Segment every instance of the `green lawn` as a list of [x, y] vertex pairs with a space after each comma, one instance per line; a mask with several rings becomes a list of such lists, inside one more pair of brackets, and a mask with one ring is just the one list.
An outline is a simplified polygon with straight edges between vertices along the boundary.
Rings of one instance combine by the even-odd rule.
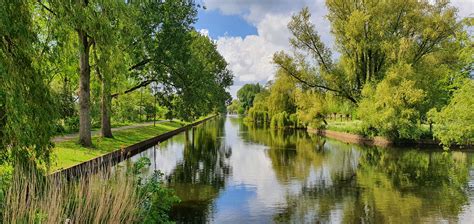
[[347, 121], [341, 121], [327, 120], [328, 124], [326, 128], [328, 130], [343, 132], [354, 134], [361, 134], [362, 132], [360, 127], [361, 125], [361, 121], [357, 120]]
[[56, 143], [54, 147], [51, 167], [52, 171], [69, 167], [94, 158], [113, 151], [139, 142], [178, 128], [185, 124], [184, 122], [176, 121], [171, 121], [158, 124], [154, 127], [154, 125], [112, 132], [114, 135], [114, 139], [103, 138], [96, 136], [92, 137], [94, 148], [86, 148], [79, 145], [76, 140], [67, 141]]
[[[354, 134], [364, 135], [364, 133], [361, 128], [362, 122], [359, 120], [346, 121], [342, 121], [328, 120], [328, 124], [326, 128], [328, 130], [336, 131]], [[423, 139], [432, 139], [433, 137], [428, 124], [421, 124], [418, 131], [420, 131], [421, 135], [420, 138]]]

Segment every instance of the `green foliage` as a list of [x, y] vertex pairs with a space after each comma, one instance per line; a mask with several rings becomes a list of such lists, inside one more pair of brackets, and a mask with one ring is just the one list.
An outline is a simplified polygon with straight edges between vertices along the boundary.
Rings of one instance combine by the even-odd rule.
[[276, 114], [275, 114], [271, 117], [271, 121], [270, 126], [272, 128], [284, 128], [288, 126], [289, 126], [290, 122], [289, 119], [289, 115], [287, 114], [288, 113], [284, 111]]
[[151, 164], [149, 157], [141, 157], [129, 168], [132, 175], [140, 177], [136, 179], [138, 183], [137, 187], [139, 196], [141, 198], [141, 202], [139, 215], [142, 223], [169, 223], [170, 219], [168, 215], [170, 210], [173, 205], [180, 202], [180, 200], [175, 194], [173, 190], [164, 186], [163, 179], [163, 173], [155, 170], [152, 175], [144, 177], [140, 176]]
[[9, 1], [1, 1], [0, 6], [0, 101], [0, 165], [14, 158], [20, 161], [26, 161], [32, 159], [39, 163], [44, 162], [48, 163], [51, 150], [50, 137], [55, 133], [54, 120], [56, 116], [56, 112], [50, 91], [45, 82], [46, 75], [44, 70], [37, 63], [36, 58], [41, 57], [36, 48], [39, 42], [35, 34], [35, 29], [32, 19], [33, 11], [28, 1], [13, 2]]
[[307, 126], [315, 128], [320, 128], [324, 126], [325, 120], [325, 116], [327, 112], [326, 102], [322, 95], [317, 92], [311, 90], [305, 91], [301, 90], [297, 90], [295, 94], [296, 100], [296, 105], [298, 109], [296, 113], [299, 119], [303, 126]]
[[138, 188], [139, 188], [139, 194], [143, 201], [140, 210], [140, 214], [142, 218], [141, 223], [170, 223], [168, 214], [172, 206], [181, 200], [175, 195], [174, 191], [164, 186], [162, 179], [163, 174], [156, 170], [150, 177], [144, 178], [140, 180]]
[[296, 112], [295, 98], [294, 93], [296, 87], [293, 79], [286, 74], [283, 70], [279, 70], [276, 75], [275, 80], [269, 87], [269, 94], [265, 101], [269, 112], [271, 116], [275, 115], [282, 112], [287, 112], [288, 114], [292, 114]]
[[232, 100], [231, 104], [227, 107], [227, 111], [230, 113], [235, 114], [243, 114], [239, 112], [243, 112], [243, 109], [241, 104], [239, 100], [235, 99], [233, 100]]
[[358, 115], [363, 122], [365, 133], [371, 135], [378, 133], [396, 139], [402, 138], [413, 139], [419, 138], [420, 134], [419, 129], [420, 123], [419, 119], [421, 115], [417, 108], [423, 101], [426, 95], [424, 91], [417, 88], [413, 80], [414, 72], [411, 66], [404, 64], [395, 66], [388, 71], [387, 77], [374, 88], [367, 85], [363, 92], [364, 97], [359, 106]]
[[[472, 74], [473, 59], [472, 54], [472, 37], [468, 31], [472, 27], [473, 19], [457, 17], [455, 8], [446, 1], [427, 2], [414, 0], [402, 1], [381, 1], [375, 0], [363, 1], [327, 0], [328, 14], [337, 49], [341, 54], [338, 60], [333, 62], [330, 49], [322, 42], [315, 25], [311, 21], [311, 14], [308, 8], [304, 8], [292, 17], [288, 25], [291, 36], [290, 43], [293, 47], [292, 55], [284, 52], [275, 52], [273, 60], [279, 69], [277, 74], [283, 72], [296, 83], [295, 105], [299, 120], [306, 125], [323, 128], [327, 115], [355, 115], [354, 111], [358, 110], [364, 133], [370, 135], [382, 135], [393, 138], [404, 138], [417, 139], [422, 135], [421, 124], [427, 122], [427, 112], [432, 108], [440, 108], [447, 104], [453, 93], [464, 79]], [[275, 107], [269, 109], [271, 115], [278, 108], [293, 114], [293, 109], [281, 106], [282, 98], [268, 105]], [[282, 90], [276, 96], [285, 97]]]
[[448, 105], [442, 108], [439, 112], [434, 109], [429, 112], [430, 120], [434, 122], [433, 132], [435, 137], [439, 139], [444, 146], [449, 147], [454, 143], [467, 144], [472, 144], [474, 141], [474, 97], [473, 99], [474, 91], [474, 80], [468, 79], [454, 94]]
[[255, 96], [262, 91], [263, 88], [258, 83], [256, 84], [246, 84], [241, 88], [238, 90], [237, 95], [238, 98], [241, 103], [244, 110], [246, 113], [253, 105]]

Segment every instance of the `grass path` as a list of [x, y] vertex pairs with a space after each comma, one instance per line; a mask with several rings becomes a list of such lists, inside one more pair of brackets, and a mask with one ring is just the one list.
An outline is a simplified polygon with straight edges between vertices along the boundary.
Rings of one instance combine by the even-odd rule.
[[[112, 128], [112, 131], [113, 133], [120, 130], [124, 130], [134, 128], [148, 126], [153, 125], [153, 121], [149, 122], [147, 122], [135, 124], [127, 126], [123, 126], [114, 128]], [[58, 136], [56, 136], [51, 140], [55, 143], [71, 140], [77, 139], [79, 135], [78, 133], [72, 133], [74, 134], [69, 134]], [[91, 131], [91, 135], [94, 136], [98, 135], [100, 134], [100, 130], [93, 130], [95, 131]], [[160, 120], [155, 122], [158, 123], [156, 124], [166, 122], [166, 120]]]
[[148, 123], [126, 126], [113, 129], [114, 138], [103, 138], [96, 133], [92, 138], [94, 148], [87, 148], [83, 147], [77, 143], [77, 135], [63, 136], [55, 141], [55, 146], [53, 150], [52, 156], [51, 171], [53, 171], [69, 167], [94, 158], [113, 151], [159, 135], [176, 129], [184, 125], [184, 122], [176, 121], [163, 121], [155, 125], [154, 127], [152, 122]]

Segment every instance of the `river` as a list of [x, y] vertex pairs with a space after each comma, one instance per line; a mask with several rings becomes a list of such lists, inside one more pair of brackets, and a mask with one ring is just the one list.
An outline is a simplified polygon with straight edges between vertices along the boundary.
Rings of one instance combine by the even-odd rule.
[[301, 130], [274, 130], [244, 124], [239, 118], [228, 116], [214, 119], [174, 137], [131, 158], [132, 162], [143, 156], [151, 158], [152, 164], [144, 176], [158, 170], [164, 173], [165, 182], [172, 188], [181, 199], [181, 203], [172, 209], [171, 217], [179, 223], [319, 223], [474, 223], [474, 154], [467, 152], [439, 152], [441, 150], [387, 149], [348, 144], [314, 135]]

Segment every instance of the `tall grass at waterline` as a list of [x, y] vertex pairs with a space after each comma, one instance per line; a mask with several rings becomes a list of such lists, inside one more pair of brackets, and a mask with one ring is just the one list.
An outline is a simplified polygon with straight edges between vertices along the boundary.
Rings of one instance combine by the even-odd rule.
[[133, 175], [129, 175], [125, 172], [111, 172], [106, 170], [102, 170], [95, 174], [81, 177], [68, 181], [64, 175], [56, 175], [44, 176], [40, 172], [33, 169], [17, 167], [14, 172], [9, 187], [6, 192], [3, 204], [2, 219], [2, 223], [26, 223], [24, 224], [42, 223], [135, 223], [139, 221], [140, 217], [140, 208], [142, 200], [137, 189], [137, 182]]

